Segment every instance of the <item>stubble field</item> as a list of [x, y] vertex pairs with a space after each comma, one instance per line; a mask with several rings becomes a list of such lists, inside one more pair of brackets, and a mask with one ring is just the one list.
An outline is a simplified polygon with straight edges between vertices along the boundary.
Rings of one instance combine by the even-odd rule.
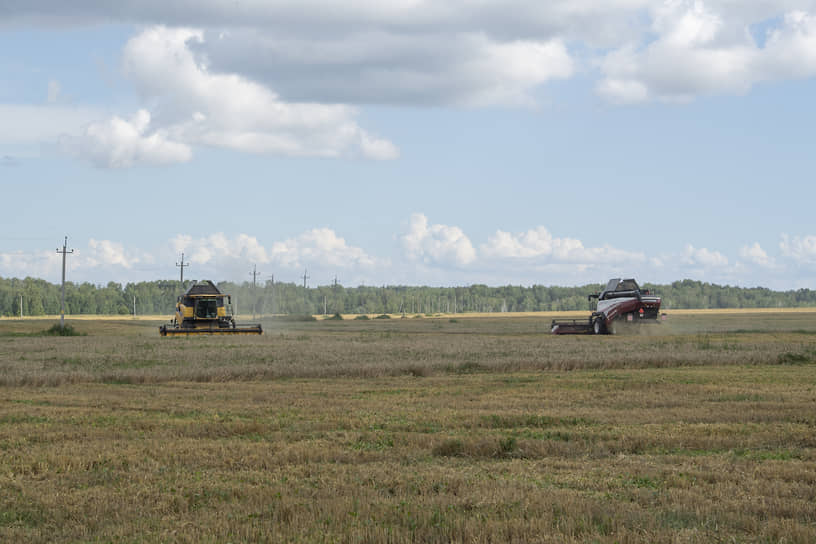
[[816, 313], [673, 314], [665, 324], [613, 337], [552, 337], [545, 317], [398, 319], [288, 323], [266, 320], [262, 337], [160, 338], [152, 321], [70, 321], [85, 337], [43, 337], [32, 334], [51, 326], [51, 321], [0, 321], [0, 540], [38, 542], [243, 542], [815, 542], [816, 533]]

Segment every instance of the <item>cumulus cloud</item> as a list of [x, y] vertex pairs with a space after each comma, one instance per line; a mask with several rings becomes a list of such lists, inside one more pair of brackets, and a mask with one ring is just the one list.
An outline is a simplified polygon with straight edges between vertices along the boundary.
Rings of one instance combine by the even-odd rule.
[[779, 246], [782, 255], [799, 263], [806, 263], [811, 264], [816, 263], [816, 235], [794, 236], [783, 234]]
[[586, 248], [580, 240], [571, 238], [555, 238], [543, 225], [536, 228], [517, 234], [513, 234], [499, 230], [480, 248], [483, 256], [494, 258], [521, 258], [547, 260], [555, 262], [568, 262], [588, 264], [601, 263], [611, 264], [618, 263], [627, 263], [631, 265], [644, 262], [646, 258], [643, 253], [617, 249], [607, 245], [600, 247]]
[[[498, 230], [477, 248], [460, 227], [433, 223], [422, 213], [411, 214], [405, 230], [398, 239], [404, 257], [394, 261], [352, 244], [329, 227], [312, 228], [290, 237], [263, 243], [258, 237], [248, 234], [229, 235], [219, 232], [204, 236], [179, 234], [165, 241], [158, 247], [142, 249], [109, 239], [91, 239], [86, 243], [73, 246], [77, 251], [68, 258], [69, 281], [122, 282], [178, 277], [177, 264], [182, 252], [190, 268], [184, 270], [186, 278], [209, 278], [217, 280], [248, 281], [253, 264], [266, 279], [273, 273], [277, 281], [293, 281], [307, 269], [314, 283], [326, 285], [336, 273], [346, 285], [391, 283], [451, 285], [464, 285], [473, 283], [570, 285], [602, 281], [610, 277], [625, 276], [655, 283], [668, 282], [687, 277], [711, 282], [788, 288], [812, 284], [812, 268], [816, 261], [816, 235], [781, 236], [778, 256], [771, 255], [756, 242], [733, 250], [740, 260], [731, 260], [722, 252], [689, 244], [677, 251], [647, 256], [636, 250], [607, 246], [587, 247], [577, 238], [557, 238], [542, 226], [518, 233]], [[52, 250], [29, 252], [0, 252], [0, 276], [9, 277], [35, 276], [58, 282], [60, 271], [60, 256]]]
[[755, 242], [754, 244], [740, 248], [739, 256], [753, 264], [765, 267], [773, 266], [774, 262], [772, 258], [768, 256], [765, 250], [762, 249], [758, 242]]
[[437, 224], [429, 224], [428, 218], [423, 213], [413, 213], [410, 218], [408, 228], [401, 238], [402, 244], [409, 259], [429, 264], [452, 264], [458, 266], [466, 265], [476, 260], [476, 252], [470, 240], [459, 227]]
[[[121, 281], [123, 275], [131, 277], [138, 265], [153, 264], [155, 260], [151, 254], [140, 249], [126, 247], [120, 242], [105, 239], [101, 240], [90, 238], [86, 244], [69, 244], [69, 249], [75, 249], [66, 259], [67, 281]], [[35, 277], [47, 279], [51, 281], [60, 281], [62, 256], [55, 251], [44, 250], [31, 252], [20, 251], [0, 253], [0, 276], [13, 277]]]
[[60, 256], [53, 252], [44, 250], [34, 252], [14, 251], [0, 252], [0, 276], [23, 278], [27, 277], [46, 278], [53, 281], [57, 279], [60, 272]]
[[743, 94], [759, 82], [816, 76], [816, 16], [801, 10], [792, 10], [785, 13], [778, 25], [771, 27], [764, 37], [764, 44], [758, 43], [751, 31], [751, 23], [765, 22], [731, 15], [735, 8], [723, 2], [704, 2], [700, 0], [671, 0], [657, 5], [652, 10], [652, 35], [624, 44], [608, 53], [599, 65], [604, 78], [597, 85], [598, 93], [613, 102], [631, 103], [649, 100], [687, 101], [701, 94]]
[[164, 129], [150, 130], [151, 115], [145, 110], [139, 110], [130, 120], [116, 116], [105, 122], [91, 123], [85, 127], [80, 137], [62, 136], [61, 143], [64, 149], [90, 161], [99, 167], [116, 168], [124, 168], [140, 164], [151, 164], [155, 165], [189, 161], [192, 156], [192, 149], [184, 143], [172, 141]]
[[215, 68], [233, 68], [276, 87], [287, 97], [305, 100], [422, 105], [441, 104], [475, 107], [497, 104], [524, 105], [533, 103], [530, 92], [550, 80], [571, 77], [575, 64], [561, 39], [519, 39], [499, 41], [478, 30], [451, 32], [427, 29], [420, 32], [373, 31], [336, 36], [320, 37], [309, 34], [271, 33], [260, 29], [246, 32], [211, 32], [205, 42], [193, 44], [192, 48], [207, 58]]
[[94, 267], [101, 266], [120, 266], [127, 269], [131, 268], [140, 261], [140, 257], [126, 252], [123, 244], [107, 240], [98, 240], [91, 238], [88, 243], [88, 247], [87, 251], [81, 253], [80, 266]]
[[680, 260], [685, 264], [693, 266], [711, 267], [715, 268], [720, 267], [724, 267], [728, 265], [728, 259], [722, 253], [704, 248], [696, 248], [688, 243], [685, 247]]
[[568, 269], [577, 274], [583, 274], [603, 268], [608, 273], [612, 271], [621, 272], [645, 266], [648, 258], [641, 252], [625, 250], [606, 245], [598, 247], [587, 247], [578, 239], [566, 237], [556, 238], [543, 226], [516, 234], [498, 230], [476, 249], [468, 236], [459, 227], [441, 224], [431, 224], [425, 214], [415, 213], [410, 218], [408, 227], [401, 238], [404, 253], [409, 261], [420, 263], [426, 267], [438, 269], [452, 267], [467, 271], [470, 277], [480, 273], [495, 277], [505, 276], [505, 282], [513, 278], [538, 276], [542, 273], [564, 275]]
[[256, 237], [241, 233], [236, 236], [230, 237], [221, 232], [198, 238], [183, 234], [176, 235], [169, 243], [176, 255], [184, 251], [186, 260], [197, 265], [207, 264], [219, 261], [233, 261], [267, 263], [269, 259], [267, 251]]
[[211, 71], [205, 62], [195, 58], [188, 44], [204, 42], [203, 33], [197, 30], [161, 27], [152, 27], [129, 41], [124, 52], [125, 71], [143, 95], [159, 104], [157, 120], [175, 140], [191, 144], [215, 146], [250, 152], [297, 156], [332, 157], [357, 154], [368, 158], [385, 159], [396, 158], [398, 151], [392, 143], [368, 134], [353, 121], [358, 111], [346, 105], [286, 102], [270, 89], [237, 74]]
[[334, 0], [312, 0], [304, 2], [242, 2], [239, 6], [228, 0], [212, 0], [166, 3], [128, 1], [117, 2], [115, 8], [106, 2], [86, 1], [70, 6], [48, 0], [32, 0], [6, 9], [5, 19], [44, 24], [82, 24], [119, 21], [136, 22], [146, 25], [160, 23], [179, 28], [200, 28], [209, 30], [188, 44], [213, 73], [238, 74], [274, 88], [288, 101], [329, 103], [448, 104], [479, 106], [490, 104], [530, 104], [533, 90], [547, 81], [571, 77], [576, 67], [565, 43], [576, 36], [594, 43], [626, 32], [632, 23], [629, 10], [644, 0], [606, 0], [589, 5], [571, 0], [547, 2], [490, 0], [466, 4], [455, 0], [391, 2], [353, 2], [340, 9]]
[[113, 115], [108, 120], [86, 123], [79, 136], [62, 135], [61, 142], [64, 149], [101, 167], [122, 168], [143, 164], [164, 164], [190, 161], [194, 146], [217, 147], [252, 153], [307, 157], [359, 157], [381, 160], [397, 159], [399, 151], [393, 143], [363, 130], [356, 122], [357, 109], [346, 105], [285, 101], [269, 88], [235, 73], [212, 71], [205, 59], [197, 59], [190, 48], [191, 43], [204, 44], [203, 32], [199, 30], [158, 26], [146, 29], [128, 41], [123, 54], [124, 71], [153, 111], [141, 109], [128, 119]]
[[[449, 0], [361, 1], [339, 6], [334, 0], [281, 1], [181, 0], [176, 2], [27, 0], [0, 7], [0, 20], [7, 25], [75, 25], [124, 22], [144, 27], [124, 48], [124, 65], [151, 116], [150, 133], [138, 134], [128, 113], [93, 117], [95, 134], [80, 136], [81, 153], [99, 165], [124, 166], [151, 161], [155, 154], [143, 152], [144, 139], [155, 137], [157, 149], [175, 148], [158, 162], [175, 162], [186, 153], [184, 147], [209, 146], [286, 156], [392, 158], [399, 157], [397, 145], [358, 126], [356, 104], [477, 107], [535, 105], [538, 91], [550, 81], [569, 78], [594, 66], [600, 73], [596, 91], [610, 102], [687, 101], [704, 94], [745, 93], [758, 83], [816, 76], [816, 0], [803, 0], [482, 0], [474, 3]], [[105, 150], [127, 148], [121, 138], [110, 142], [119, 129], [129, 129], [132, 152], [124, 152], [125, 160], [106, 160]], [[58, 81], [49, 82], [48, 101], [53, 107], [61, 95]], [[32, 131], [22, 123], [4, 123], [9, 134]], [[71, 113], [51, 107], [42, 113]]]
[[330, 228], [316, 228], [305, 232], [296, 237], [272, 244], [270, 252], [272, 261], [288, 268], [300, 268], [312, 263], [344, 269], [362, 267], [372, 267], [381, 261], [369, 255], [359, 247], [349, 245]]
[[221, 233], [195, 238], [189, 235], [177, 235], [169, 243], [175, 255], [183, 252], [190, 263], [197, 265], [216, 265], [221, 268], [237, 266], [243, 269], [247, 263], [268, 264], [294, 270], [309, 266], [327, 266], [345, 269], [371, 267], [385, 262], [367, 254], [363, 249], [350, 245], [333, 230], [325, 227], [311, 229], [286, 240], [273, 242], [270, 246], [265, 246], [254, 236], [243, 234], [231, 237]]

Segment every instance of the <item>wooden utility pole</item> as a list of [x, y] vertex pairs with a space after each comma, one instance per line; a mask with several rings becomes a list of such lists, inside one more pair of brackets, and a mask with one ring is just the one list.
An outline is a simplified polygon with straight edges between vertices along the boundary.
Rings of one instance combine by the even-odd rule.
[[74, 250], [67, 251], [67, 237], [65, 235], [64, 244], [61, 250], [57, 248], [57, 253], [62, 253], [62, 277], [61, 300], [60, 330], [64, 330], [65, 299], [65, 285], [66, 263], [66, 258], [67, 254], [73, 254]]
[[252, 305], [253, 306], [252, 311], [252, 317], [253, 321], [255, 320], [256, 312], [257, 299], [256, 292], [256, 279], [259, 274], [256, 269], [256, 265], [253, 265], [253, 270], [250, 274], [253, 280], [252, 289], [253, 302]]
[[184, 254], [182, 251], [181, 258], [181, 263], [176, 263], [176, 266], [180, 268], [180, 281], [183, 287], [184, 283], [183, 276], [184, 272], [184, 268], [189, 266], [189, 263], [185, 263], [184, 260]]
[[275, 293], [275, 286], [274, 275], [270, 276], [271, 283], [271, 287], [272, 307], [272, 312], [273, 316], [277, 314], [276, 302]]
[[310, 276], [307, 275], [307, 268], [306, 270], [305, 268], [303, 277], [304, 297], [304, 306], [307, 314], [311, 312], [309, 312], [307, 297], [307, 279], [310, 279]]

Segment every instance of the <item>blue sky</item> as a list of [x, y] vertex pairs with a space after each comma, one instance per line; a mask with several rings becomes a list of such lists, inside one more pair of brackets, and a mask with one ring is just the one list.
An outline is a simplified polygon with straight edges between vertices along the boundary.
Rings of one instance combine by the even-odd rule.
[[255, 264], [264, 276], [292, 282], [308, 268], [312, 284], [327, 284], [336, 276], [344, 284], [583, 284], [623, 274], [658, 283], [687, 278], [713, 282], [786, 289], [816, 286], [816, 226], [812, 127], [816, 125], [816, 1], [606, 0], [595, 2], [388, 2], [179, 2], [172, 5], [124, 0], [114, 10], [105, 2], [62, 3], [36, 0], [0, 4], [0, 241], [0, 276], [59, 278], [58, 243], [70, 236], [69, 280], [106, 283], [175, 277], [181, 252], [190, 263], [189, 276], [244, 281]]

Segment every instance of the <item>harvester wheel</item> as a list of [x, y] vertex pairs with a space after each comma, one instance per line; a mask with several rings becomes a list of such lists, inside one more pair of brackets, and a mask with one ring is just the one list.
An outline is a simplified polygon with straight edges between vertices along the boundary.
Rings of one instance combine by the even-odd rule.
[[617, 326], [616, 321], [618, 320], [612, 320], [612, 321], [608, 323], [606, 327], [607, 331], [607, 334], [614, 335], [616, 334], [617, 330]]
[[603, 334], [605, 331], [605, 327], [602, 318], [598, 317], [593, 322], [593, 331], [595, 335]]

